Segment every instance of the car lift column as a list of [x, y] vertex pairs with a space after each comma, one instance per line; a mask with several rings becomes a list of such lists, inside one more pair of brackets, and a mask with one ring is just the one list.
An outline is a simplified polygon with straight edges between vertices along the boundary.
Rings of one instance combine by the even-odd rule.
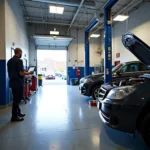
[[96, 18], [95, 18], [90, 25], [86, 28], [85, 33], [85, 66], [84, 75], [87, 76], [91, 73], [89, 71], [90, 63], [90, 48], [89, 37], [89, 33], [91, 29], [95, 26], [96, 26], [96, 24], [100, 21]]
[[112, 27], [111, 12], [111, 8], [120, 0], [109, 0], [109, 2], [105, 5], [104, 10], [104, 47], [105, 51], [104, 60], [104, 81], [105, 83], [113, 81], [112, 80]]

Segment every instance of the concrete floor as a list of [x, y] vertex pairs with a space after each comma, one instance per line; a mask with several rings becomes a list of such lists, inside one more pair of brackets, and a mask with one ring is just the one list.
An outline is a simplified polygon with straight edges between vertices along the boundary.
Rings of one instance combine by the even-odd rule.
[[88, 100], [90, 99], [80, 95], [78, 87], [74, 87], [62, 85], [58, 85], [54, 86], [48, 85], [40, 88], [36, 94], [32, 96], [31, 101], [27, 105], [23, 104], [21, 106], [22, 110], [27, 114], [24, 122], [18, 123], [11, 123], [9, 122], [11, 115], [11, 107], [0, 111], [0, 150], [146, 150], [145, 146], [138, 136], [135, 138], [125, 133], [119, 132], [103, 126], [103, 124], [99, 118], [98, 111], [96, 107], [90, 108], [88, 105]]
[[62, 80], [62, 79], [58, 77], [57, 76], [55, 80], [46, 80], [44, 79], [43, 81], [43, 85], [66, 85], [67, 83], [67, 81], [66, 80]]

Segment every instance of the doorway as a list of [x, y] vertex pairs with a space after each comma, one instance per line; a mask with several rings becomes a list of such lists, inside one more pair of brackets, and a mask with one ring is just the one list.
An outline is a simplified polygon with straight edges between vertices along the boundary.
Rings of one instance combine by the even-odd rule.
[[67, 83], [67, 51], [65, 50], [44, 50], [38, 49], [37, 52], [37, 68], [38, 74], [42, 74], [43, 78], [43, 85], [66, 85]]

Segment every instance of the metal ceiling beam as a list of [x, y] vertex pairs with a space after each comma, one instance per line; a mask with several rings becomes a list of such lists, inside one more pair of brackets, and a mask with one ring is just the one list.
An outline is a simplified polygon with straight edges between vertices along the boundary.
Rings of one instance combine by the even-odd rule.
[[26, 15], [28, 18], [28, 15], [24, 1], [25, 0], [20, 0], [22, 1], [22, 5], [24, 9]]
[[[70, 24], [64, 23], [56, 23], [52, 21], [50, 22], [42, 21], [44, 22], [40, 21], [26, 20], [25, 22], [29, 23], [42, 24], [48, 24], [55, 25], [66, 26], [70, 26]], [[85, 28], [88, 26], [86, 25], [72, 24], [72, 26], [76, 27]]]
[[68, 33], [70, 29], [76, 18], [84, 2], [84, 0], [81, 0], [81, 2], [72, 20], [68, 29]]
[[[49, 10], [48, 9], [48, 8], [41, 7], [33, 6], [25, 5], [26, 8], [39, 9]], [[66, 13], [74, 13], [74, 11], [65, 10]], [[82, 12], [80, 10], [79, 14], [84, 15], [85, 13], [85, 12], [86, 11]], [[93, 13], [88, 12], [87, 14], [86, 12], [86, 14], [93, 16]], [[20, 6], [23, 7], [25, 6], [21, 4]]]
[[[132, 5], [133, 4], [133, 6], [131, 6], [132, 9], [134, 6], [136, 6], [139, 2], [141, 2], [141, 0], [140, 1], [139, 0], [133, 0], [133, 1], [131, 1], [130, 3], [128, 3], [128, 5], [124, 7], [123, 7], [123, 9], [122, 9], [118, 12], [115, 14], [116, 17], [117, 15], [121, 14], [125, 10], [126, 11], [128, 7], [130, 7], [130, 5]], [[142, 1], [144, 1], [142, 0]]]
[[[131, 9], [143, 1], [143, 0], [141, 0], [139, 1], [139, 0], [132, 0], [130, 3], [128, 3], [129, 4], [122, 8], [120, 11], [116, 13], [114, 16], [117, 16], [118, 14], [127, 12], [130, 11]], [[92, 33], [96, 33], [100, 28], [102, 28], [104, 24], [103, 23], [94, 31]], [[126, 11], [124, 12], [124, 11]], [[133, 4], [133, 5], [132, 4]], [[132, 5], [132, 6], [131, 5]], [[129, 8], [130, 7], [130, 8]]]
[[[107, 0], [99, 9], [100, 12], [103, 11], [104, 7], [108, 2]], [[94, 18], [98, 16], [95, 16], [95, 13], [94, 16], [91, 20], [90, 23], [91, 23]], [[94, 29], [96, 26], [93, 28]], [[98, 25], [98, 24], [97, 23], [97, 25]]]
[[[86, 7], [83, 13], [78, 20], [79, 23], [80, 21], [87, 11]], [[87, 13], [87, 15], [88, 15], [88, 14]], [[92, 13], [92, 15], [93, 15], [93, 14]]]
[[[67, 23], [69, 26], [69, 21], [71, 20], [66, 20], [60, 21], [60, 19], [54, 19], [49, 17], [44, 20], [41, 19], [41, 17], [31, 16], [30, 17], [31, 21], [39, 21], [44, 22], [42, 21], [47, 22], [57, 22], [57, 20], [60, 24], [62, 22], [63, 23]], [[23, 17], [26, 19], [26, 16]], [[27, 18], [27, 20], [28, 20], [28, 19]]]
[[[52, 0], [32, 0], [33, 2], [37, 1], [35, 2], [40, 2], [54, 4], [58, 5], [56, 4], [60, 5], [69, 6], [78, 7], [80, 5], [80, 1], [78, 0], [71, 1], [65, 0], [58, 0], [60, 1]], [[91, 1], [87, 1], [89, 2], [85, 2], [83, 6], [87, 8], [92, 8], [90, 9], [95, 8], [96, 5], [93, 0], [93, 2]]]

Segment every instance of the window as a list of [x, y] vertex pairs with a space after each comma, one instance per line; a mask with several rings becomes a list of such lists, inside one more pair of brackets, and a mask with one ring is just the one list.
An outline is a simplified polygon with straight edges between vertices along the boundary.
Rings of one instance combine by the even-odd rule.
[[138, 68], [138, 64], [134, 63], [135, 64], [129, 64], [123, 67], [122, 71], [123, 73], [126, 72], [135, 72], [139, 71]]
[[141, 63], [138, 64], [139, 68], [139, 71], [144, 71], [148, 70], [148, 67], [145, 65]]
[[130, 67], [130, 72], [134, 72], [139, 71], [138, 68], [138, 64], [131, 64]]
[[112, 70], [112, 72], [115, 72], [121, 68], [122, 68], [123, 65], [121, 64], [117, 65], [119, 66], [115, 66]]
[[122, 72], [124, 73], [125, 72], [129, 72], [127, 70], [128, 66], [127, 65], [123, 67]]

